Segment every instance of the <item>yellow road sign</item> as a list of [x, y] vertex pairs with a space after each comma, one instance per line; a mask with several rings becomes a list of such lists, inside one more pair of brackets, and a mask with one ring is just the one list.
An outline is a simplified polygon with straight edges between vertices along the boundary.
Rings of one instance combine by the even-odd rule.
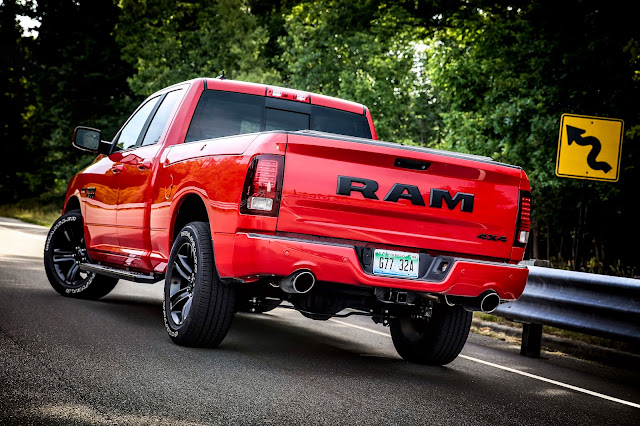
[[569, 114], [563, 114], [561, 118], [556, 167], [556, 175], [562, 177], [616, 182], [619, 178], [622, 139], [624, 124], [623, 120], [617, 119], [585, 116]]

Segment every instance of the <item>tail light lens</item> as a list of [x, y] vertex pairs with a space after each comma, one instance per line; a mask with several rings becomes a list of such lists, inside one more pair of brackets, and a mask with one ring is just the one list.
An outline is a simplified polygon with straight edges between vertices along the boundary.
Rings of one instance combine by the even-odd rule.
[[520, 191], [519, 213], [514, 244], [516, 246], [524, 247], [527, 244], [531, 228], [531, 193], [527, 191]]
[[259, 155], [253, 158], [248, 170], [243, 191], [240, 210], [242, 214], [277, 216], [279, 209], [281, 196], [284, 164], [284, 157], [276, 155]]

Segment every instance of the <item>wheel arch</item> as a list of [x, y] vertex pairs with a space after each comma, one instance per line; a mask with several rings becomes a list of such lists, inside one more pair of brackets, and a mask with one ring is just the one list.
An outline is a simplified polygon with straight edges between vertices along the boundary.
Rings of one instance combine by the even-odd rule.
[[187, 224], [194, 221], [198, 221], [210, 223], [209, 214], [204, 200], [201, 195], [194, 193], [187, 193], [182, 196], [176, 204], [172, 217], [172, 221], [170, 239], [170, 244], [172, 244], [181, 229]]
[[63, 213], [64, 214], [65, 214], [73, 210], [81, 210], [81, 205], [79, 200], [75, 195], [70, 197], [69, 197], [64, 208]]

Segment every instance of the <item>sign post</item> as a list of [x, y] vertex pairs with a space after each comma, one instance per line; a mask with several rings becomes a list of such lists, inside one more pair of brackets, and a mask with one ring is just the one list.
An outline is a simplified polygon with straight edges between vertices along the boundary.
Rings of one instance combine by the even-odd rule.
[[[563, 114], [561, 118], [556, 165], [556, 175], [562, 177], [585, 180], [583, 184], [583, 194], [586, 188], [586, 180], [618, 182], [620, 171], [621, 149], [624, 125], [623, 120], [570, 114]], [[587, 213], [587, 204], [589, 197], [580, 204], [579, 215], [579, 220], [574, 247], [573, 269], [576, 270], [580, 255], [582, 235]]]

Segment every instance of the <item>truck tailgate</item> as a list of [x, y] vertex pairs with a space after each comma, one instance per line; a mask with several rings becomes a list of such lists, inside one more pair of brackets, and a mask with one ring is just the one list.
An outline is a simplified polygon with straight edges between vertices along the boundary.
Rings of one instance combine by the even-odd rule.
[[518, 213], [521, 169], [491, 161], [485, 157], [477, 157], [366, 140], [311, 132], [295, 132], [288, 135], [281, 206], [277, 227], [279, 232], [311, 235], [367, 242], [382, 246], [387, 245], [500, 259], [510, 259]]

